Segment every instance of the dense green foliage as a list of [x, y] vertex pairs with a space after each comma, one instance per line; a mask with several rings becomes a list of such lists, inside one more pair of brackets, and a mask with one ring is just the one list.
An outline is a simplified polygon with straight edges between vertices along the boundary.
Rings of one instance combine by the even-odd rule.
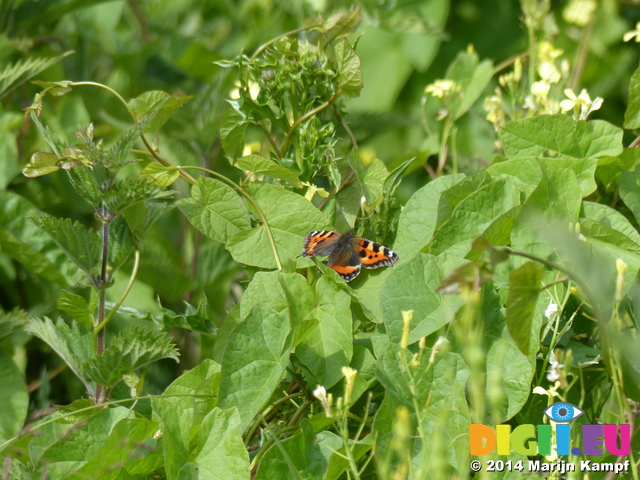
[[[585, 411], [573, 424], [632, 424], [631, 455], [621, 459], [605, 452], [597, 461], [632, 463], [626, 477], [639, 480], [640, 440], [634, 421], [640, 410], [640, 357], [638, 331], [640, 248], [640, 136], [639, 10], [623, 2], [586, 0], [508, 2], [431, 0], [419, 2], [240, 1], [236, 2], [21, 0], [0, 4], [0, 444], [2, 478], [169, 478], [442, 479], [527, 477], [527, 472], [470, 473], [469, 424], [549, 424], [544, 409], [561, 399]], [[314, 230], [348, 231], [391, 247], [400, 257], [394, 268], [366, 270], [348, 284], [320, 258], [301, 257], [305, 235]], [[482, 458], [517, 462], [527, 458], [515, 452]], [[529, 457], [548, 463], [559, 458], [553, 454]], [[573, 429], [572, 443], [581, 446], [580, 429]], [[587, 458], [573, 453], [567, 462]]]

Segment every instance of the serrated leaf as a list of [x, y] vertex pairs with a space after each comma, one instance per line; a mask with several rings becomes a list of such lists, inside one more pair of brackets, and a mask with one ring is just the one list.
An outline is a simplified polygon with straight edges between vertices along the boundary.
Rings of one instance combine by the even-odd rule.
[[110, 214], [118, 213], [136, 204], [147, 200], [167, 198], [173, 195], [172, 190], [166, 190], [159, 186], [149, 181], [144, 181], [129, 178], [120, 182], [114, 183], [105, 193], [103, 199], [108, 208]]
[[622, 130], [602, 120], [584, 121], [575, 121], [566, 115], [541, 115], [520, 120], [507, 124], [500, 130], [499, 135], [503, 145], [505, 153], [509, 158], [517, 158], [533, 156], [541, 156], [548, 150], [560, 155], [580, 159], [589, 158], [593, 159], [604, 156], [616, 156], [622, 153]]
[[129, 102], [130, 107], [138, 119], [143, 119], [144, 117], [153, 116], [152, 120], [146, 124], [144, 132], [151, 132], [159, 130], [174, 113], [193, 97], [188, 95], [176, 94], [172, 95], [158, 90], [145, 92]]
[[3, 385], [0, 389], [0, 420], [0, 443], [3, 443], [19, 433], [26, 418], [29, 400], [29, 396], [26, 383], [23, 375], [8, 354], [0, 349], [0, 385]]
[[628, 103], [624, 117], [624, 128], [630, 130], [640, 128], [640, 67], [632, 75], [629, 86]]
[[45, 70], [73, 52], [69, 51], [59, 56], [51, 58], [31, 58], [19, 61], [15, 63], [4, 66], [0, 74], [0, 100], [11, 91], [18, 86], [39, 73]]
[[531, 347], [532, 332], [531, 332], [533, 316], [536, 308], [538, 297], [541, 291], [541, 284], [543, 273], [542, 267], [538, 263], [528, 262], [510, 273], [509, 280], [510, 285], [508, 297], [506, 305], [506, 320], [509, 331], [520, 351], [525, 355], [529, 355]]
[[217, 180], [201, 177], [191, 189], [191, 198], [178, 201], [177, 205], [193, 226], [213, 240], [225, 244], [233, 234], [250, 227], [250, 219], [246, 208], [241, 198], [232, 188]]
[[91, 205], [95, 207], [100, 206], [102, 198], [102, 193], [96, 181], [95, 177], [88, 167], [83, 166], [79, 168], [74, 168], [67, 171], [70, 181], [79, 195], [87, 201]]
[[110, 223], [109, 230], [109, 244], [108, 259], [110, 270], [114, 272], [119, 269], [130, 256], [134, 249], [134, 241], [126, 220], [123, 216], [118, 216]]
[[253, 418], [263, 407], [281, 380], [289, 360], [292, 336], [288, 316], [277, 313], [268, 305], [260, 304], [254, 307], [244, 321], [235, 328], [230, 336], [224, 353], [220, 377], [219, 404], [221, 408], [237, 408], [242, 419], [241, 431], [245, 430]]
[[161, 332], [156, 332], [137, 325], [127, 325], [111, 342], [102, 355], [90, 359], [83, 367], [90, 378], [100, 384], [111, 387], [120, 380], [124, 372], [142, 367], [152, 362], [166, 358], [170, 358], [178, 362], [179, 351], [170, 343], [170, 339]]
[[32, 222], [46, 232], [77, 266], [91, 276], [96, 273], [96, 269], [99, 263], [101, 254], [101, 242], [99, 234], [95, 231], [88, 229], [78, 222], [72, 223], [71, 219], [61, 219], [54, 217], [48, 216], [46, 217], [29, 217]]
[[174, 166], [167, 167], [157, 162], [150, 162], [140, 173], [141, 177], [150, 179], [154, 183], [165, 188], [171, 185], [174, 181], [178, 179], [180, 175], [178, 168]]
[[22, 332], [24, 335], [25, 328], [29, 320], [29, 314], [18, 308], [16, 308], [8, 313], [0, 309], [0, 345], [4, 344], [5, 342], [11, 345], [19, 345], [23, 343], [14, 339]]
[[27, 331], [35, 335], [52, 348], [63, 360], [80, 380], [88, 386], [89, 382], [83, 366], [89, 359], [95, 356], [95, 349], [93, 337], [88, 331], [80, 327], [78, 323], [74, 323], [71, 328], [67, 325], [64, 321], [60, 320], [54, 324], [48, 317], [43, 320], [37, 319], [31, 319], [27, 327]]
[[268, 158], [257, 155], [248, 155], [238, 159], [235, 165], [237, 168], [250, 171], [256, 175], [265, 175], [282, 180], [290, 184], [296, 188], [302, 188], [302, 183], [296, 174], [287, 168], [280, 165]]
[[93, 315], [89, 309], [89, 305], [87, 301], [84, 297], [72, 293], [65, 290], [61, 290], [58, 299], [57, 305], [59, 309], [70, 314], [74, 320], [78, 322], [88, 331], [92, 329], [95, 323]]
[[335, 45], [334, 51], [339, 74], [338, 81], [338, 85], [343, 96], [348, 99], [358, 96], [363, 86], [363, 76], [360, 67], [360, 60], [354, 50], [346, 39]]
[[56, 155], [46, 152], [37, 152], [31, 156], [29, 163], [22, 170], [23, 175], [29, 178], [33, 178], [46, 175], [53, 172], [57, 171], [61, 168], [58, 164], [59, 159]]
[[[94, 403], [89, 399], [78, 399], [67, 405], [58, 405], [57, 408], [60, 413], [66, 421], [74, 424], [84, 419], [94, 415], [98, 412], [98, 409]], [[81, 413], [77, 411], [82, 410]]]

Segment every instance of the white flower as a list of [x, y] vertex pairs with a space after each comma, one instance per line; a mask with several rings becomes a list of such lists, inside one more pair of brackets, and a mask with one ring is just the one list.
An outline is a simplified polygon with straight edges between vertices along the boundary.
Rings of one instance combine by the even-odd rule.
[[549, 357], [550, 368], [547, 374], [546, 378], [551, 382], [555, 382], [560, 383], [556, 381], [558, 381], [560, 377], [560, 370], [565, 366], [558, 362], [556, 358], [553, 350], [551, 350]]
[[327, 395], [325, 387], [318, 385], [316, 389], [313, 390], [313, 395], [320, 401], [322, 406], [325, 411], [325, 413], [328, 418], [332, 418], [331, 406], [333, 398], [331, 394]]
[[546, 317], [550, 319], [552, 315], [558, 311], [558, 305], [552, 302], [554, 301], [550, 300], [550, 302], [544, 314], [545, 316]]
[[560, 106], [563, 112], [573, 110], [574, 114], [574, 119], [576, 119], [576, 114], [578, 110], [580, 111], [578, 119], [582, 120], [586, 120], [587, 116], [593, 111], [598, 110], [601, 106], [603, 102], [602, 98], [598, 97], [592, 101], [586, 89], [583, 89], [578, 96], [570, 89], [565, 89], [564, 92], [567, 97], [568, 98], [560, 102]]
[[449, 341], [447, 338], [440, 336], [434, 345], [430, 355], [429, 362], [431, 364], [433, 364], [435, 360], [435, 357], [440, 349], [441, 346], [449, 343]]
[[438, 79], [433, 83], [425, 87], [425, 93], [430, 94], [435, 97], [441, 99], [448, 95], [455, 90], [456, 86], [455, 82], [452, 80], [444, 79]]
[[640, 23], [639, 21], [636, 25], [634, 30], [629, 31], [624, 34], [623, 39], [624, 42], [627, 42], [633, 39], [635, 39], [635, 41], [640, 43]]

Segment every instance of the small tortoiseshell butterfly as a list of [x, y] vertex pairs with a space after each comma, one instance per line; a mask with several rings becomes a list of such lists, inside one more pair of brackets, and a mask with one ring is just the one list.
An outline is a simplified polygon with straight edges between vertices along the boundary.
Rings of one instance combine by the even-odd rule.
[[305, 257], [324, 256], [329, 255], [328, 266], [334, 270], [344, 279], [348, 282], [354, 279], [359, 273], [362, 266], [371, 269], [387, 266], [392, 266], [399, 258], [397, 254], [384, 246], [363, 238], [353, 237], [353, 229], [343, 234], [336, 232], [324, 230], [310, 232], [306, 237], [303, 245], [304, 251], [301, 256]]

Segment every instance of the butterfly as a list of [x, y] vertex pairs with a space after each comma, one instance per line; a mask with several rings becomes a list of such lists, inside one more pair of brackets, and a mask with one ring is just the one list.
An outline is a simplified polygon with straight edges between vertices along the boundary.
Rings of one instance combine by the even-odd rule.
[[393, 265], [399, 258], [396, 253], [384, 246], [363, 238], [353, 237], [353, 228], [344, 234], [326, 230], [312, 231], [306, 237], [303, 245], [304, 251], [300, 256], [307, 257], [324, 256], [329, 255], [328, 266], [334, 270], [344, 279], [348, 282], [356, 278], [363, 266], [370, 269]]

